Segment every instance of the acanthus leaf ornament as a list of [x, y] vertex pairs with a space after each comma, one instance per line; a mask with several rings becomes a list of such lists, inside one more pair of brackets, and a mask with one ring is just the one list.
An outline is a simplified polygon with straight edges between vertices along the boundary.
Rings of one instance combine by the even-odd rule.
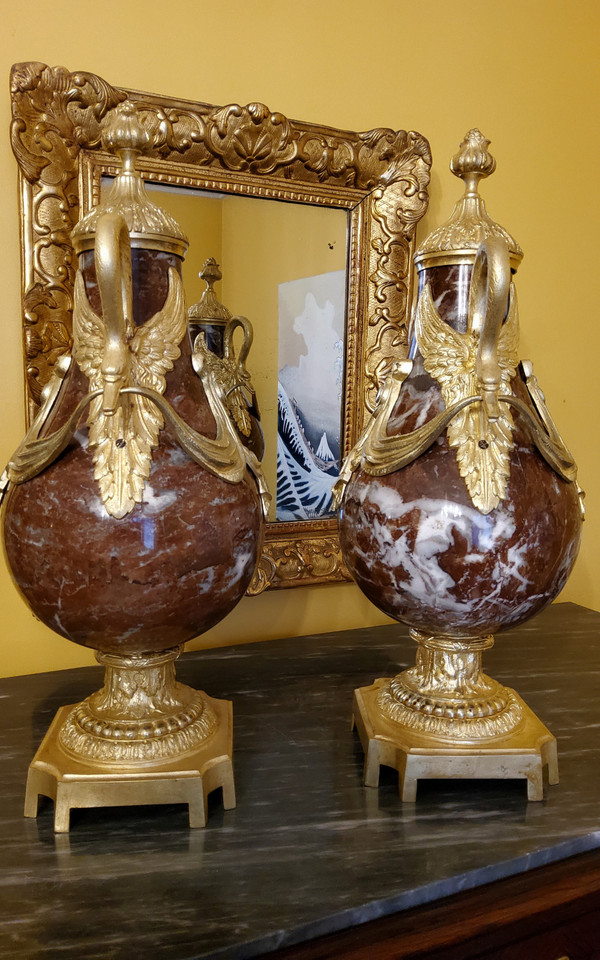
[[[251, 408], [256, 414], [255, 420], [259, 420], [255, 392], [245, 363], [253, 341], [253, 328], [245, 316], [232, 316], [229, 310], [219, 300], [214, 290], [214, 283], [223, 277], [218, 263], [211, 257], [206, 260], [198, 276], [208, 284], [200, 300], [187, 310], [190, 336], [192, 340], [197, 364], [201, 362], [204, 367], [211, 367], [220, 383], [225, 404], [241, 437], [248, 441], [253, 431]], [[234, 333], [238, 328], [242, 330], [243, 339], [241, 348], [237, 356], [233, 341]], [[208, 332], [212, 348], [207, 347], [206, 338]], [[264, 448], [261, 434], [261, 453]]]
[[[200, 333], [194, 342], [194, 361], [197, 366], [211, 367], [213, 374], [219, 383], [221, 395], [233, 422], [238, 430], [244, 437], [249, 437], [251, 430], [251, 422], [248, 409], [252, 402], [253, 394], [249, 376], [243, 364], [225, 354], [223, 358], [218, 357], [207, 347], [204, 334]], [[231, 318], [237, 321], [245, 318]]]

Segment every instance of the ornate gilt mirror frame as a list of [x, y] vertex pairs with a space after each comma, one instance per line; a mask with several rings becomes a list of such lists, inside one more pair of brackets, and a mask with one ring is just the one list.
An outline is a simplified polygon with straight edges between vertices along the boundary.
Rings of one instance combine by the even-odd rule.
[[[76, 259], [69, 236], [78, 219], [99, 201], [101, 175], [117, 173], [113, 159], [101, 149], [100, 125], [106, 114], [127, 97], [138, 104], [152, 137], [153, 149], [140, 165], [145, 179], [192, 188], [339, 208], [348, 211], [348, 272], [343, 430], [343, 455], [353, 446], [392, 360], [407, 348], [406, 325], [412, 294], [412, 257], [416, 224], [426, 211], [431, 160], [429, 144], [421, 134], [384, 128], [358, 133], [291, 120], [261, 104], [214, 106], [116, 88], [92, 74], [32, 62], [14, 65], [11, 75], [12, 147], [18, 163], [22, 244], [22, 290], [26, 396], [29, 419], [35, 413], [43, 387], [58, 356], [71, 349], [71, 322]], [[350, 579], [340, 555], [336, 518], [268, 524], [262, 558], [249, 592], [258, 593], [267, 587], [284, 587]]]

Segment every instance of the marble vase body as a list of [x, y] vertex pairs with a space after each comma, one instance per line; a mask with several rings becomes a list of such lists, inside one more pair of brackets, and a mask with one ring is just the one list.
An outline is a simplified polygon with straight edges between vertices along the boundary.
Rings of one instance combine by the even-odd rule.
[[[222, 619], [242, 597], [252, 576], [261, 548], [261, 506], [255, 481], [247, 472], [243, 482], [231, 485], [198, 465], [181, 449], [168, 425], [161, 432], [141, 501], [122, 520], [110, 516], [103, 505], [94, 473], [85, 415], [66, 451], [40, 475], [9, 490], [4, 517], [5, 554], [16, 584], [35, 615], [56, 632], [77, 643], [111, 653], [134, 655], [156, 652], [185, 643]], [[201, 383], [191, 367], [191, 344], [187, 333], [180, 345], [181, 355], [166, 377], [165, 398], [190, 427], [209, 438], [216, 436], [216, 426]], [[157, 250], [132, 250], [134, 320], [136, 327], [148, 321], [166, 301], [169, 266], [181, 271], [180, 257]], [[90, 386], [74, 360], [43, 435], [49, 434], [63, 424]], [[93, 251], [82, 254], [80, 263], [91, 307], [100, 315], [101, 305], [95, 274]]]
[[[376, 606], [390, 616], [423, 632], [458, 638], [473, 638], [488, 635], [526, 620], [553, 600], [563, 587], [576, 559], [581, 535], [581, 513], [576, 485], [561, 479], [534, 448], [516, 414], [506, 498], [487, 515], [474, 507], [444, 432], [427, 451], [410, 464], [390, 474], [376, 477], [361, 469], [354, 474], [347, 487], [340, 517], [340, 537], [344, 558], [356, 583]], [[415, 341], [411, 345], [412, 371], [404, 383], [388, 426], [388, 435], [407, 433], [421, 426], [445, 408], [438, 383], [427, 372]], [[464, 334], [466, 327], [471, 265], [429, 267], [421, 272], [421, 288], [429, 282], [436, 309], [443, 320]], [[518, 372], [511, 382], [513, 394], [531, 407], [526, 387]]]

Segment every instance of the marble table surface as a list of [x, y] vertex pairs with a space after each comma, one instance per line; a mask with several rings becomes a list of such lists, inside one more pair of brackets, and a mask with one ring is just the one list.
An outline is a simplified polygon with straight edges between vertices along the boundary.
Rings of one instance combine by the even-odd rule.
[[485, 671], [518, 691], [558, 738], [561, 784], [545, 788], [545, 801], [527, 804], [525, 781], [421, 782], [416, 805], [400, 804], [395, 773], [384, 769], [379, 790], [362, 786], [362, 749], [349, 724], [353, 688], [393, 674], [413, 662], [415, 648], [405, 629], [395, 625], [185, 654], [178, 664], [178, 678], [234, 703], [236, 810], [224, 811], [217, 793], [210, 805], [207, 829], [189, 830], [185, 807], [167, 806], [73, 811], [70, 835], [53, 835], [51, 802], [46, 800], [36, 821], [22, 816], [26, 769], [58, 706], [78, 701], [102, 684], [102, 670], [94, 667], [0, 680], [0, 752], [1, 774], [0, 843], [0, 958], [87, 960], [148, 957], [158, 960], [257, 957], [283, 946], [395, 912], [600, 846], [600, 614], [566, 602], [552, 606], [526, 625], [502, 634], [484, 660]]

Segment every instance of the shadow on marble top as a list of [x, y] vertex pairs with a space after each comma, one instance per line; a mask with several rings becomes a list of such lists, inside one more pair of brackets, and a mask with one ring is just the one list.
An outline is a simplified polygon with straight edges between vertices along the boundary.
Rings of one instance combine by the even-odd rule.
[[80, 700], [102, 684], [102, 668], [85, 668], [0, 681], [0, 756], [2, 780], [0, 903], [0, 958], [96, 960], [150, 956], [155, 960], [256, 957], [280, 947], [414, 906], [600, 846], [600, 614], [572, 604], [555, 604], [526, 625], [502, 634], [484, 660], [485, 672], [516, 689], [558, 738], [560, 785], [545, 788], [544, 802], [527, 804], [525, 781], [421, 782], [416, 805], [400, 804], [395, 773], [383, 769], [378, 791], [362, 786], [363, 751], [349, 724], [353, 689], [413, 664], [415, 648], [404, 627], [394, 625], [184, 654], [178, 665], [178, 679], [234, 702], [236, 810], [223, 811], [218, 793], [211, 798], [207, 828], [190, 831], [185, 807], [165, 806], [73, 811], [69, 836], [54, 836], [52, 802], [45, 801], [35, 822], [22, 816], [27, 767], [58, 706]]

